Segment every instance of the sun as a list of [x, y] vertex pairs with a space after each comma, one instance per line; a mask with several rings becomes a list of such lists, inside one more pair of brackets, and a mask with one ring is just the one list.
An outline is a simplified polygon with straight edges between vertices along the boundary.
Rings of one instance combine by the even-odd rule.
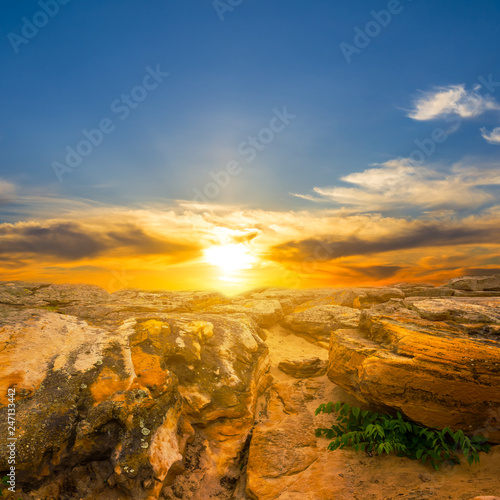
[[225, 274], [230, 274], [240, 270], [251, 268], [253, 263], [258, 259], [248, 253], [249, 249], [243, 244], [224, 244], [226, 245], [215, 246], [205, 249], [204, 254], [204, 258], [207, 263], [219, 267]]

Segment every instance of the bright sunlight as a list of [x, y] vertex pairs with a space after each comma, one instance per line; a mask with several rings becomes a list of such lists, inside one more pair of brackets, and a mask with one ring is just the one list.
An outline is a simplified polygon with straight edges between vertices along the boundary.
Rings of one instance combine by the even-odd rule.
[[218, 246], [214, 246], [209, 248], [204, 251], [204, 255], [205, 261], [212, 265], [219, 267], [225, 274], [230, 274], [243, 269], [247, 269], [252, 267], [252, 265], [257, 259], [249, 254], [249, 250], [245, 245], [240, 243], [241, 244], [229, 244]]

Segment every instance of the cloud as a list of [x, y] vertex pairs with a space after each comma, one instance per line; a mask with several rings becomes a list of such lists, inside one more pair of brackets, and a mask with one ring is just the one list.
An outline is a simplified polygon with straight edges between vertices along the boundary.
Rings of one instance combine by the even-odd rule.
[[500, 268], [469, 268], [464, 270], [464, 275], [469, 276], [489, 276], [493, 275], [500, 274]]
[[376, 168], [371, 168], [342, 177], [341, 180], [356, 187], [315, 187], [313, 191], [325, 199], [344, 206], [352, 207], [358, 211], [386, 211], [406, 209], [435, 210], [464, 210], [477, 209], [495, 200], [494, 196], [485, 190], [484, 186], [500, 185], [500, 174], [493, 169], [469, 167], [462, 165], [456, 165], [447, 173], [441, 173], [428, 168], [414, 166], [409, 159], [397, 159], [381, 164], [376, 164]]
[[481, 132], [483, 137], [488, 143], [493, 144], [499, 144], [500, 146], [500, 127], [495, 128], [490, 132], [489, 133], [485, 127], [481, 128]]
[[248, 229], [250, 230], [242, 231], [239, 235], [237, 231], [232, 237], [232, 239], [234, 243], [247, 243], [253, 240], [261, 234], [261, 231], [257, 229]]
[[13, 199], [16, 189], [14, 185], [1, 179], [0, 180], [0, 205], [3, 204], [9, 203]]
[[500, 110], [500, 106], [490, 95], [482, 95], [478, 92], [480, 85], [470, 91], [466, 90], [464, 84], [459, 84], [446, 87], [441, 87], [433, 91], [422, 93], [421, 97], [415, 100], [413, 104], [413, 109], [407, 114], [410, 118], [421, 121], [426, 120], [431, 120], [446, 115], [455, 114], [463, 118], [469, 118], [477, 116], [489, 110]]
[[2, 243], [0, 254], [41, 256], [70, 261], [95, 257], [105, 254], [134, 255], [143, 255], [160, 254], [170, 256], [182, 255], [191, 258], [199, 251], [197, 244], [188, 245], [176, 242], [170, 239], [146, 233], [143, 229], [130, 224], [122, 224], [109, 229], [103, 222], [103, 227], [98, 228], [71, 221], [48, 221], [44, 223], [32, 222], [23, 222], [15, 224], [0, 224], [0, 236]]
[[355, 273], [364, 277], [374, 278], [374, 279], [378, 280], [390, 278], [396, 275], [403, 268], [402, 266], [384, 265], [374, 265], [370, 266], [343, 266], [343, 268], [347, 269]]
[[310, 195], [306, 195], [298, 193], [289, 192], [288, 194], [295, 197], [307, 200], [307, 201], [320, 202], [324, 202], [325, 200], [321, 198], [315, 197]]
[[331, 241], [331, 237], [313, 238], [291, 241], [274, 246], [270, 258], [279, 261], [283, 260], [301, 262], [307, 259], [314, 259], [318, 261], [334, 260], [354, 256], [374, 255], [397, 251], [422, 248], [464, 245], [495, 244], [500, 244], [500, 228], [489, 225], [476, 227], [472, 224], [456, 224], [446, 225], [446, 223], [417, 221], [398, 233], [388, 235], [381, 232], [374, 238], [353, 236]]
[[[441, 210], [423, 212], [419, 215], [402, 216], [399, 211], [391, 215], [323, 208], [297, 211], [279, 211], [240, 209], [187, 210], [184, 206], [160, 205], [138, 208], [96, 206], [79, 204], [75, 210], [67, 210], [57, 218], [0, 225], [0, 271], [4, 279], [13, 279], [61, 282], [91, 282], [106, 287], [115, 276], [110, 270], [125, 270], [132, 286], [139, 288], [195, 289], [220, 286], [219, 271], [202, 260], [202, 251], [210, 246], [240, 243], [248, 247], [249, 253], [258, 259], [254, 268], [245, 271], [243, 284], [249, 288], [261, 286], [333, 286], [360, 284], [376, 284], [407, 280], [446, 281], [451, 276], [462, 274], [464, 269], [488, 269], [500, 266], [500, 206], [486, 208], [471, 215]], [[401, 177], [396, 169], [379, 174], [354, 177], [356, 189], [363, 191], [372, 183], [382, 191]], [[474, 179], [474, 186], [494, 179], [493, 173], [456, 166], [453, 171], [464, 179]], [[385, 169], [381, 166], [369, 170]]]

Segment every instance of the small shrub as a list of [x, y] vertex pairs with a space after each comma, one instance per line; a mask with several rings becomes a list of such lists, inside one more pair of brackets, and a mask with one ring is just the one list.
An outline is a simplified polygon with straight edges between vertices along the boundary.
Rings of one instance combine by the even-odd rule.
[[[1, 484], [6, 485], [8, 484], [9, 477], [8, 476], [4, 476], [1, 480]], [[3, 494], [0, 488], [0, 496], [3, 496]]]
[[446, 461], [461, 463], [457, 452], [462, 451], [469, 464], [479, 463], [479, 451], [489, 452], [490, 448], [483, 436], [466, 437], [461, 430], [454, 432], [448, 427], [441, 430], [429, 429], [403, 419], [402, 415], [398, 412], [396, 417], [368, 411], [339, 402], [335, 404], [330, 403], [320, 405], [316, 410], [316, 415], [322, 413], [331, 414], [334, 410], [337, 414], [337, 421], [329, 428], [317, 428], [315, 432], [317, 437], [323, 436], [329, 439], [333, 439], [328, 446], [329, 450], [351, 448], [357, 451], [364, 451], [370, 454], [394, 453], [400, 456], [405, 456], [425, 463], [428, 458], [435, 469], [439, 469], [439, 465]]

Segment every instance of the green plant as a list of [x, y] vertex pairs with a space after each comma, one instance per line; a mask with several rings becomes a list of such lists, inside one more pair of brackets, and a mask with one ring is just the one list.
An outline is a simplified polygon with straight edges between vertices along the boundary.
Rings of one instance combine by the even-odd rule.
[[329, 450], [351, 448], [357, 451], [364, 451], [370, 454], [395, 453], [400, 456], [406, 456], [412, 459], [421, 460], [424, 464], [428, 458], [435, 469], [439, 469], [439, 465], [446, 461], [461, 463], [457, 452], [462, 451], [469, 464], [479, 463], [479, 451], [489, 452], [490, 448], [484, 437], [476, 435], [470, 438], [464, 435], [463, 431], [459, 430], [454, 433], [449, 427], [439, 430], [426, 428], [404, 419], [398, 411], [397, 417], [363, 410], [340, 402], [334, 403], [321, 404], [316, 410], [316, 415], [322, 413], [331, 414], [334, 410], [337, 414], [337, 421], [329, 428], [317, 428], [315, 432], [317, 437], [324, 436], [329, 439], [333, 439], [328, 446]]
[[[8, 480], [9, 480], [8, 476], [4, 476], [1, 480], [1, 484], [6, 485], [8, 484]], [[0, 496], [3, 496], [3, 494], [0, 488]]]

